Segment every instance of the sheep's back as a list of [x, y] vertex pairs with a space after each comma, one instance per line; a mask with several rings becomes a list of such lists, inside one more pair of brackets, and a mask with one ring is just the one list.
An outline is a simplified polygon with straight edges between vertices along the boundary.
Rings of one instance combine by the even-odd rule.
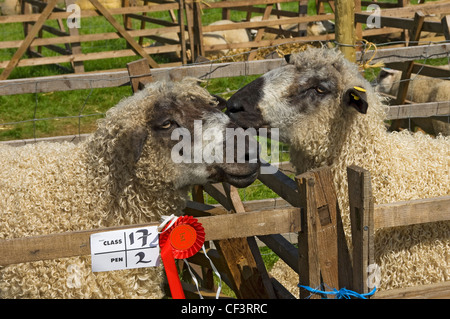
[[[104, 227], [105, 216], [102, 210], [102, 193], [91, 186], [83, 156], [83, 147], [68, 143], [41, 143], [22, 147], [0, 146], [0, 166], [2, 170], [0, 177], [0, 239], [16, 238], [58, 233]], [[96, 273], [92, 273], [90, 256], [59, 259], [17, 264], [0, 268], [0, 298], [163, 298], [161, 284], [163, 276], [161, 267]]]

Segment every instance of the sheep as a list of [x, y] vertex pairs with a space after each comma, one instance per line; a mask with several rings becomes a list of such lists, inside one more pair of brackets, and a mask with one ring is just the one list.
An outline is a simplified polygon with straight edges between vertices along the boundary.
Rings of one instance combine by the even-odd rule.
[[20, 14], [20, 4], [18, 0], [5, 0], [4, 2], [0, 3], [1, 15], [5, 15], [6, 16]]
[[[417, 75], [413, 75], [409, 84], [406, 99], [418, 103], [445, 101], [450, 101], [450, 82], [442, 79]], [[375, 88], [378, 92], [388, 94], [392, 96], [397, 96], [399, 85], [401, 81], [401, 71], [394, 70], [386, 68], [382, 68], [378, 75]], [[450, 131], [449, 116], [435, 116], [437, 117], [425, 118], [415, 118], [411, 119], [412, 124], [420, 127], [428, 133], [431, 134], [436, 135], [440, 133], [444, 135], [450, 135]], [[409, 126], [409, 122], [405, 124]]]
[[[249, 32], [245, 29], [230, 29], [232, 30], [227, 30], [210, 32], [204, 33], [204, 37], [207, 34], [216, 34], [220, 35], [224, 38], [226, 42], [231, 44], [234, 43], [246, 43], [250, 41], [251, 41], [251, 36]], [[229, 20], [219, 20], [210, 24], [210, 26], [221, 25], [233, 24], [236, 22]]]
[[[383, 99], [359, 73], [357, 65], [349, 62], [338, 51], [319, 48], [310, 48], [302, 52], [291, 55], [288, 64], [267, 73], [236, 92], [227, 102], [227, 114], [243, 128], [268, 126], [279, 129], [280, 140], [290, 145], [291, 161], [299, 173], [327, 165], [331, 168], [346, 235], [350, 238], [350, 223], [348, 203], [347, 166], [356, 165], [370, 171], [375, 205], [379, 204], [449, 195], [450, 137], [440, 136], [434, 138], [420, 132], [412, 133], [406, 130], [399, 132], [386, 132], [384, 121], [387, 107]], [[450, 280], [450, 222], [441, 222], [402, 227], [375, 230], [375, 259], [381, 270], [381, 280], [378, 291]], [[289, 283], [292, 292], [297, 290], [298, 277], [290, 270]], [[286, 275], [289, 269], [280, 261], [278, 271]]]
[[[121, 101], [107, 112], [105, 118], [99, 121], [97, 130], [85, 141], [76, 145], [72, 143], [45, 143], [29, 144], [22, 147], [0, 145], [0, 163], [2, 170], [0, 177], [0, 239], [2, 240], [123, 225], [159, 222], [162, 215], [182, 214], [191, 185], [217, 181], [225, 181], [237, 187], [245, 187], [255, 180], [259, 169], [259, 163], [249, 163], [256, 158], [250, 151], [236, 152], [235, 163], [202, 160], [189, 163], [190, 158], [186, 148], [176, 149], [186, 153], [186, 159], [182, 162], [174, 161], [171, 149], [179, 143], [172, 137], [178, 128], [182, 128], [196, 135], [203, 133], [195, 125], [195, 120], [201, 121], [204, 133], [211, 128], [218, 134], [236, 126], [217, 106], [224, 107], [224, 103], [218, 104], [217, 99], [190, 79], [185, 79], [180, 82], [156, 82], [148, 84], [143, 90]], [[75, 257], [24, 263], [0, 267], [0, 298], [160, 298], [164, 296], [162, 288], [163, 272], [162, 267], [92, 273], [90, 256]], [[225, 147], [224, 142], [216, 139], [209, 141], [218, 147]], [[236, 130], [236, 138], [244, 138], [240, 133]], [[237, 156], [247, 156], [245, 161]]]

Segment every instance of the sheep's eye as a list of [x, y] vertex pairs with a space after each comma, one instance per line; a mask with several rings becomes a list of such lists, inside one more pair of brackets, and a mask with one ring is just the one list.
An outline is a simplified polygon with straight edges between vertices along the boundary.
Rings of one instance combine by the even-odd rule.
[[169, 120], [168, 120], [164, 122], [161, 126], [162, 129], [168, 129], [172, 126], [172, 122]]
[[326, 93], [328, 91], [322, 86], [318, 86], [314, 88], [317, 93], [322, 94]]

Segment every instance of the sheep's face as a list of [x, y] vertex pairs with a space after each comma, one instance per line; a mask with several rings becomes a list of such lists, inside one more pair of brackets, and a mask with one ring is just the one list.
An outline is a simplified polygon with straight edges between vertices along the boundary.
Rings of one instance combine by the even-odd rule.
[[182, 188], [188, 186], [210, 182], [227, 182], [237, 187], [246, 187], [256, 179], [260, 165], [257, 159], [257, 153], [248, 147], [250, 143], [245, 144], [244, 150], [236, 150], [238, 143], [234, 145], [235, 156], [231, 161], [226, 156], [227, 145], [226, 143], [227, 129], [235, 130], [238, 126], [220, 110], [226, 107], [225, 100], [218, 104], [217, 99], [199, 87], [191, 87], [191, 92], [182, 93], [176, 92], [177, 84], [174, 89], [159, 95], [156, 103], [151, 95], [147, 98], [151, 105], [144, 116], [142, 129], [134, 128], [132, 142], [136, 164], [139, 170], [151, 174], [156, 161], [158, 166], [164, 165], [172, 172], [170, 177], [176, 188]]
[[376, 90], [379, 92], [394, 95], [396, 94], [398, 89], [401, 72], [398, 71], [385, 68], [382, 68], [378, 75], [377, 80]]
[[[236, 92], [227, 102], [227, 114], [239, 125], [245, 128], [271, 127], [280, 129], [280, 138], [285, 142], [290, 142], [294, 131], [292, 125], [300, 126], [304, 123], [311, 122], [318, 118], [335, 115], [337, 110], [341, 113], [353, 113], [358, 112], [365, 115], [368, 106], [364, 88], [368, 83], [362, 78], [357, 77], [342, 65], [343, 59], [322, 49], [310, 49], [303, 52], [293, 55], [287, 60], [288, 64], [267, 73]], [[353, 67], [350, 71], [355, 71]]]

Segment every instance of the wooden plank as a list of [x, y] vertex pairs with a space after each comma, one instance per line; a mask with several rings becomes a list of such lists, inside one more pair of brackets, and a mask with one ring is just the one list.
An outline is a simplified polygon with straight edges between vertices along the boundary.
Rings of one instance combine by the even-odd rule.
[[236, 1], [227, 1], [213, 2], [201, 3], [201, 8], [202, 10], [206, 9], [221, 8], [225, 8], [236, 7], [254, 5], [264, 5], [276, 3], [281, 3], [292, 2], [292, 0], [255, 0], [250, 1], [248, 0], [238, 0]]
[[17, 65], [20, 59], [30, 46], [32, 41], [39, 31], [53, 10], [59, 0], [50, 0], [37, 21], [25, 38], [21, 45], [15, 53], [3, 71], [0, 76], [0, 80], [4, 80], [7, 79], [13, 70]]
[[145, 85], [153, 81], [153, 77], [152, 77], [150, 68], [146, 59], [139, 59], [141, 60], [134, 61], [127, 64], [127, 67], [129, 74], [133, 93], [143, 89]]
[[369, 265], [374, 263], [374, 228], [373, 215], [374, 207], [371, 187], [370, 174], [367, 170], [354, 166], [350, 166], [347, 170], [350, 213], [353, 250], [353, 290], [360, 293], [367, 293], [369, 290], [367, 284], [367, 270]]
[[215, 215], [222, 215], [230, 213], [222, 207], [218, 206], [208, 205], [200, 202], [194, 201], [187, 201], [186, 206], [183, 210], [184, 213], [195, 217], [201, 217]]
[[[255, 282], [252, 286], [261, 287], [260, 291], [255, 291], [250, 297], [254, 296], [255, 293], [258, 298], [267, 299], [265, 298], [275, 299], [276, 297], [275, 293], [266, 268], [255, 239], [255, 237], [248, 237], [247, 242], [248, 246], [253, 257], [247, 265], [252, 269], [253, 273], [252, 277]], [[236, 213], [244, 213], [245, 209], [240, 197], [239, 193], [237, 188], [224, 182], [224, 187], [231, 205]], [[244, 276], [244, 272], [242, 268], [240, 270], [241, 276]]]
[[[131, 50], [115, 50], [117, 51], [96, 52], [92, 53], [80, 54], [75, 54], [63, 56], [47, 57], [38, 58], [26, 59], [19, 61], [18, 66], [33, 66], [40, 65], [61, 63], [65, 62], [80, 61], [87, 61], [92, 60], [114, 58], [132, 56], [136, 55], [135, 51]], [[172, 52], [176, 50], [180, 50], [180, 45], [165, 45], [167, 46], [148, 47], [143, 49], [146, 53], [161, 53]], [[6, 61], [4, 62], [0, 62], [0, 68], [6, 66], [10, 61]]]
[[[412, 47], [403, 47], [384, 49], [380, 50], [379, 48], [376, 53], [372, 50], [367, 51], [364, 55], [371, 57], [374, 53], [375, 55], [373, 62], [382, 61], [385, 63], [398, 62], [412, 61], [413, 60], [431, 58], [429, 57], [438, 58], [447, 57], [450, 50], [450, 44], [446, 43], [441, 44], [423, 45]], [[357, 60], [359, 60], [361, 53], [357, 53]]]
[[[260, 173], [258, 176], [258, 179], [284, 199], [294, 207], [301, 207], [299, 198], [298, 189], [296, 186], [296, 182], [278, 170], [273, 174], [264, 174]], [[270, 164], [265, 163], [261, 166], [267, 168]]]
[[450, 15], [445, 15], [441, 20], [443, 31], [444, 36], [447, 41], [450, 40]]
[[[181, 60], [183, 65], [187, 64], [187, 48], [185, 34], [185, 21], [184, 23], [185, 17], [185, 9], [184, 0], [179, 0], [180, 2], [180, 7], [178, 11], [178, 16], [179, 26], [180, 30], [178, 35], [180, 39], [181, 50], [180, 55], [181, 53]], [[170, 11], [171, 15], [172, 14], [174, 12]]]
[[[115, 15], [129, 14], [133, 13], [152, 12], [166, 11], [168, 10], [179, 9], [179, 4], [175, 2], [171, 3], [153, 6], [141, 6], [109, 9], [110, 14]], [[0, 24], [4, 23], [27, 22], [38, 21], [40, 14], [28, 14], [26, 15], [0, 16]], [[54, 12], [50, 14], [47, 20], [67, 19], [73, 12]], [[93, 17], [99, 16], [103, 15], [95, 10], [81, 10], [81, 17]]]
[[404, 226], [417, 224], [450, 220], [450, 196], [444, 196], [432, 198], [398, 202], [378, 205], [375, 206], [374, 220], [375, 228], [377, 229], [382, 228]]
[[[432, 66], [419, 63], [414, 63], [412, 70], [413, 75], [414, 74], [419, 74], [425, 76], [442, 78], [446, 78], [450, 79], [450, 70], [437, 66]], [[393, 63], [388, 63], [387, 62], [386, 67], [402, 71], [406, 69], [407, 64], [400, 62], [395, 62]]]
[[[310, 172], [299, 175], [295, 178], [298, 185], [300, 202], [300, 206], [302, 207], [301, 222], [301, 229], [298, 236], [299, 271], [300, 275], [299, 280], [300, 285], [318, 289], [321, 283], [320, 276], [319, 253], [318, 249], [316, 220], [317, 210], [317, 206], [315, 200], [314, 186], [315, 184], [314, 174]], [[306, 298], [310, 296], [310, 292], [305, 289], [300, 289], [300, 298]], [[311, 299], [317, 299], [321, 297], [317, 295], [312, 295]]]
[[[7, 95], [31, 93], [44, 93], [49, 92], [108, 87], [115, 87], [125, 85], [129, 82], [128, 71], [106, 71], [73, 75], [65, 75], [0, 81], [0, 95]], [[199, 78], [215, 78], [262, 74], [286, 64], [283, 58], [272, 59], [243, 62], [232, 62], [217, 64], [190, 65], [181, 67], [168, 67], [152, 70], [155, 81], [162, 80], [178, 80], [186, 76], [191, 76]], [[377, 54], [380, 58], [394, 62], [416, 58], [422, 56], [431, 55], [448, 56], [446, 50], [450, 50], [450, 44], [423, 46], [412, 48], [401, 48], [378, 50]], [[450, 114], [448, 102], [432, 102], [428, 103], [415, 104], [411, 107], [407, 105], [397, 106], [391, 106], [388, 112], [388, 119], [398, 117], [405, 117], [422, 116], [421, 107], [430, 115], [441, 115]], [[70, 60], [78, 61], [101, 58], [104, 53], [83, 54], [85, 60], [79, 55], [63, 56], [49, 63], [71, 62]], [[155, 53], [157, 48], [145, 48], [148, 53]], [[115, 51], [108, 57], [123, 56]], [[130, 56], [135, 54], [130, 50], [125, 50]]]
[[[0, 265], [5, 265], [33, 261], [51, 259], [85, 255], [90, 255], [90, 250], [89, 239], [91, 234], [107, 231], [133, 228], [147, 226], [159, 225], [159, 223], [150, 223], [143, 225], [131, 225], [56, 234], [4, 240], [0, 240]], [[300, 217], [298, 213], [298, 209], [293, 208], [274, 211], [272, 210], [206, 217], [199, 217], [198, 220], [204, 227], [206, 235], [205, 240], [217, 240], [233, 238], [237, 238], [298, 231], [300, 227]]]
[[70, 34], [66, 32], [55, 28], [47, 25], [43, 25], [42, 28], [43, 31], [46, 31], [55, 35], [60, 36], [69, 36]]
[[[87, 34], [81, 35], [73, 34], [69, 36], [56, 37], [50, 38], [36, 38], [32, 41], [31, 46], [37, 46], [49, 44], [57, 44], [72, 43], [92, 41], [98, 41], [116, 39], [122, 38], [118, 32], [108, 32], [110, 33]], [[175, 32], [179, 31], [179, 26], [174, 27], [169, 27], [149, 29], [139, 30], [131, 30], [127, 32], [133, 37], [139, 37], [155, 35], [162, 35], [168, 32]], [[21, 46], [22, 40], [16, 40], [12, 41], [0, 41], [0, 49], [13, 48], [17, 48]]]
[[199, 2], [200, 1], [194, 1], [193, 6], [194, 28], [194, 42], [197, 47], [196, 49], [196, 53], [195, 57], [193, 54], [193, 59], [196, 59], [199, 55], [201, 56], [205, 56], [205, 51], [204, 47], [203, 34], [207, 31], [204, 31], [202, 23], [202, 14], [203, 14], [201, 6]]
[[[72, 61], [71, 63], [75, 73], [82, 73], [85, 71], [84, 68], [84, 62], [82, 61]], [[71, 48], [72, 54], [82, 54], [81, 41], [73, 41], [75, 42], [71, 42], [70, 46]], [[69, 36], [79, 36], [79, 32], [78, 28], [69, 28]], [[66, 8], [71, 4], [75, 4], [75, 0], [65, 0]]]
[[150, 16], [145, 16], [137, 14], [129, 14], [128, 17], [142, 21], [143, 21], [159, 25], [170, 27], [176, 26], [179, 27], [178, 23], [176, 23], [160, 19], [156, 18], [148, 17]]
[[396, 105], [390, 106], [388, 110], [386, 119], [401, 119], [421, 117], [442, 116], [450, 114], [450, 101], [444, 101], [442, 102], [438, 102], [418, 103], [402, 105]]
[[[382, 16], [380, 16], [380, 20], [381, 26], [386, 27], [390, 27], [406, 29], [413, 29], [415, 25], [414, 19], [407, 18], [389, 17], [384, 16], [384, 11]], [[422, 31], [441, 33], [443, 32], [442, 26], [440, 22], [428, 21], [424, 21]], [[355, 18], [356, 22], [361, 23], [366, 23], [367, 19], [370, 15], [369, 13], [365, 13], [361, 12], [355, 14]]]
[[[215, 241], [214, 243], [220, 253], [223, 257], [227, 271], [226, 272], [231, 281], [232, 287], [238, 298], [257, 298], [273, 296], [273, 288], [271, 293], [268, 292], [266, 286], [267, 284], [261, 276], [259, 271], [260, 267], [255, 259], [254, 253], [257, 246], [255, 242], [249, 242], [247, 238], [225, 238], [219, 241]], [[235, 197], [239, 195], [234, 191], [230, 195], [230, 185], [225, 183], [218, 183], [214, 184], [208, 184], [204, 186], [204, 190], [212, 196], [228, 210], [236, 212], [244, 212], [243, 204]], [[251, 249], [253, 243], [253, 252]]]
[[316, 214], [317, 241], [321, 274], [323, 283], [329, 287], [339, 289], [339, 278], [338, 251], [337, 228], [337, 199], [334, 187], [333, 178], [329, 167], [324, 167], [319, 169], [311, 171], [314, 175], [315, 181], [314, 190], [317, 215]]
[[76, 144], [85, 140], [91, 135], [89, 134], [79, 134], [81, 135], [76, 134], [78, 135], [59, 136], [55, 137], [51, 137], [32, 139], [15, 140], [7, 141], [0, 141], [0, 144], [4, 144], [12, 146], [23, 146], [29, 144], [33, 144], [41, 142], [70, 142]]
[[258, 240], [259, 239], [278, 256], [290, 267], [297, 273], [299, 273], [299, 266], [298, 262], [299, 260], [298, 249], [280, 234], [275, 234], [273, 235], [268, 235], [258, 236]]
[[395, 289], [378, 292], [374, 295], [373, 299], [450, 299], [450, 281], [434, 284], [422, 285], [398, 289]]
[[189, 46], [191, 54], [191, 61], [195, 61], [198, 54], [195, 50], [196, 50], [195, 46], [194, 23], [194, 17], [193, 4], [190, 2], [185, 2], [185, 4], [186, 26], [189, 40]]
[[120, 34], [127, 42], [131, 46], [133, 51], [147, 60], [147, 61], [152, 68], [159, 68], [159, 66], [143, 49], [129, 34], [115, 19], [109, 11], [97, 0], [89, 0], [100, 12], [108, 21]]
[[[411, 76], [413, 67], [414, 65], [414, 61], [409, 61], [407, 65], [402, 73], [400, 81], [396, 100], [394, 104], [400, 105], [405, 103], [407, 93], [409, 85], [409, 80]], [[420, 35], [424, 23], [425, 15], [420, 11], [415, 14], [413, 27], [411, 31], [411, 38], [409, 42], [409, 46], [416, 46], [419, 39], [420, 39]]]

